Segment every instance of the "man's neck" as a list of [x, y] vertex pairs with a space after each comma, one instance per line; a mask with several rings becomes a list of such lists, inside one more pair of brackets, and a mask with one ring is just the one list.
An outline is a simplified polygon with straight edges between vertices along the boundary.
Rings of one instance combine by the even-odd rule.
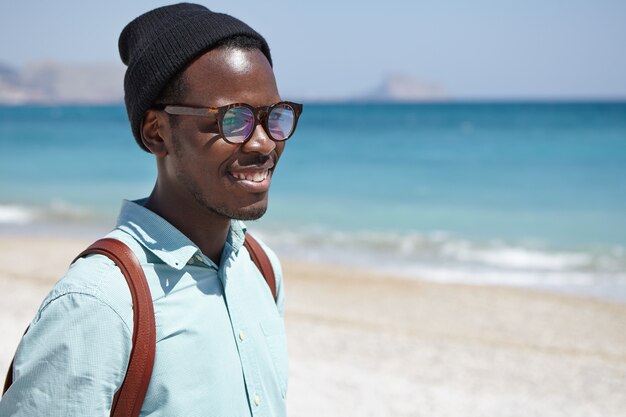
[[157, 184], [146, 202], [145, 207], [162, 217], [179, 230], [201, 249], [203, 253], [219, 266], [222, 252], [230, 229], [230, 219], [220, 216], [204, 207], [194, 200], [190, 201], [183, 196], [165, 196], [162, 190], [160, 190]]

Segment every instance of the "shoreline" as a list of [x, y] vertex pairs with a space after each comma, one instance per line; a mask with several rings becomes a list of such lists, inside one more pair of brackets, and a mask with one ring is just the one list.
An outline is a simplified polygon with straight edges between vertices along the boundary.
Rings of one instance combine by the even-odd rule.
[[[358, 271], [362, 270], [378, 275], [413, 281], [458, 285], [497, 287], [532, 290], [537, 292], [601, 300], [626, 305], [626, 272], [613, 272], [614, 275], [606, 275], [606, 271], [547, 270], [517, 269], [515, 265], [510, 269], [502, 269], [496, 264], [475, 265], [472, 260], [448, 264], [446, 259], [439, 259], [430, 252], [434, 248], [425, 248], [423, 253], [417, 253], [414, 262], [398, 256], [387, 248], [380, 252], [375, 247], [347, 246], [343, 243], [333, 242], [329, 244], [309, 243], [305, 235], [294, 241], [292, 236], [273, 236], [264, 228], [251, 223], [249, 229], [273, 248], [281, 260], [288, 262], [321, 265]], [[82, 222], [50, 221], [27, 224], [0, 224], [0, 239], [30, 239], [83, 241], [87, 244], [100, 238], [114, 228], [115, 221], [111, 219], [107, 222]], [[520, 247], [515, 256], [546, 257], [551, 256], [550, 252], [543, 253]], [[485, 252], [475, 256], [496, 259], [500, 254]], [[563, 261], [558, 256], [567, 257], [572, 254], [556, 252], [551, 262]], [[604, 262], [604, 258], [593, 261]], [[460, 243], [453, 240], [452, 245]], [[513, 256], [509, 253], [502, 256]], [[378, 261], [385, 258], [385, 262]], [[429, 259], [432, 254], [435, 258]]]
[[[372, 267], [368, 265], [354, 265], [334, 260], [326, 260], [322, 261], [306, 259], [299, 256], [289, 256], [279, 252], [277, 254], [283, 265], [305, 265], [311, 268], [339, 269], [346, 275], [360, 274], [370, 279], [378, 279], [448, 286], [464, 288], [488, 288], [518, 291], [528, 291], [532, 293], [610, 303], [626, 306], [626, 288], [620, 288], [619, 294], [606, 294], [607, 290], [590, 293], [574, 285], [552, 286], [545, 286], [514, 283], [470, 282], [459, 279], [436, 279], [418, 276], [402, 271], [392, 270], [382, 267]], [[92, 224], [79, 225], [73, 224], [69, 231], [65, 222], [49, 224], [43, 229], [22, 228], [20, 224], [13, 227], [0, 227], [0, 248], [12, 246], [6, 242], [16, 242], [20, 244], [34, 244], [38, 245], [48, 242], [52, 245], [64, 244], [74, 248], [76, 255], [94, 241], [106, 235], [114, 226], [106, 228]], [[55, 262], [56, 279], [51, 281], [52, 274], [45, 273], [51, 286], [69, 265], [69, 260], [64, 270], [61, 264]], [[51, 256], [50, 259], [59, 260], [59, 256]], [[270, 247], [276, 246], [270, 243]]]

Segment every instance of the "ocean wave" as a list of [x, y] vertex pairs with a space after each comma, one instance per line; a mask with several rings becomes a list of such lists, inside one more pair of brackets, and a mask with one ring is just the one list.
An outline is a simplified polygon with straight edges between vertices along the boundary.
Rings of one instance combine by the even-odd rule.
[[45, 207], [44, 207], [41, 213], [44, 217], [60, 220], [72, 220], [77, 221], [91, 219], [94, 216], [94, 212], [83, 206], [72, 204], [60, 199], [54, 199]]
[[0, 205], [0, 224], [16, 224], [20, 225], [29, 223], [37, 216], [34, 210], [30, 208], [16, 205]]
[[0, 224], [11, 225], [26, 225], [43, 221], [61, 221], [78, 222], [87, 220], [93, 217], [93, 212], [84, 207], [72, 204], [59, 199], [55, 199], [44, 205], [34, 206], [11, 204], [0, 205]]
[[532, 249], [501, 244], [493, 244], [481, 245], [462, 240], [448, 242], [442, 245], [440, 249], [441, 255], [456, 260], [512, 269], [521, 269], [555, 271], [583, 268], [592, 264], [593, 258], [590, 254], [570, 252], [544, 252]]
[[348, 232], [330, 231], [320, 227], [297, 231], [291, 230], [275, 231], [259, 230], [260, 237], [265, 240], [284, 256], [316, 262], [327, 262], [361, 267], [404, 276], [437, 281], [553, 288], [561, 287], [576, 288], [586, 288], [588, 292], [616, 286], [626, 296], [626, 248], [620, 246], [571, 249], [557, 248], [536, 242], [515, 243], [498, 240], [485, 241], [462, 238], [445, 231], [425, 233]]
[[352, 232], [326, 231], [320, 227], [299, 231], [259, 231], [261, 235], [276, 244], [309, 249], [317, 249], [332, 248], [348, 250], [364, 250], [394, 260], [444, 261], [448, 263], [457, 263], [488, 266], [494, 268], [505, 269], [554, 272], [574, 270], [581, 271], [597, 270], [616, 271], [626, 271], [626, 249], [620, 246], [569, 250], [553, 248], [537, 243], [515, 244], [497, 240], [482, 241], [465, 239], [444, 231], [421, 233]]

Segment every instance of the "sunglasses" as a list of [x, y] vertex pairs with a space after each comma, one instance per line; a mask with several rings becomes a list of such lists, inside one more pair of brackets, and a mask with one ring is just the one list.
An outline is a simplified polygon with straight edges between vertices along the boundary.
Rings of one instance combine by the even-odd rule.
[[228, 142], [234, 144], [240, 144], [245, 142], [252, 136], [257, 124], [261, 123], [271, 139], [275, 141], [284, 141], [290, 138], [294, 132], [303, 107], [302, 104], [286, 101], [282, 101], [269, 106], [263, 106], [255, 107], [245, 103], [235, 103], [219, 107], [204, 108], [185, 106], [161, 104], [154, 105], [155, 109], [162, 110], [171, 115], [183, 115], [207, 117], [216, 117], [220, 135]]

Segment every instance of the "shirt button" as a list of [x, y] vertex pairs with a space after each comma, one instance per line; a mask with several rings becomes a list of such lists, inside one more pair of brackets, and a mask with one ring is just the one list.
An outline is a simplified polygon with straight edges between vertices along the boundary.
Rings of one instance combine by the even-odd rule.
[[190, 265], [194, 264], [194, 259], [192, 258], [190, 258], [187, 263]]
[[239, 337], [240, 341], [244, 341], [246, 337], [245, 333], [241, 330], [239, 333]]
[[254, 396], [254, 404], [257, 406], [259, 406], [261, 402], [261, 399], [259, 395], [255, 393]]
[[203, 262], [203, 258], [202, 255], [198, 254], [194, 257], [200, 262]]

